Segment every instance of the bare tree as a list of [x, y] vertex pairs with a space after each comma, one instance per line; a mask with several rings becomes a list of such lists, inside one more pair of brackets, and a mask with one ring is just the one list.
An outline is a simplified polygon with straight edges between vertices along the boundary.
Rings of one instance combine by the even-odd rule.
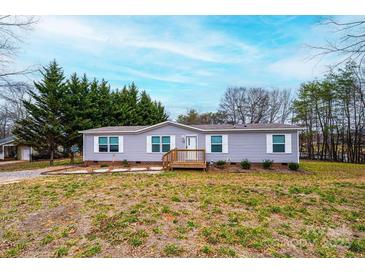
[[292, 111], [293, 98], [290, 90], [286, 89], [280, 91], [280, 104], [281, 105], [280, 110], [280, 114], [278, 122], [283, 123], [289, 122], [288, 121], [289, 117], [293, 110]]
[[24, 31], [30, 30], [33, 24], [37, 22], [36, 18], [32, 16], [22, 16], [0, 15], [0, 88], [7, 88], [12, 85], [14, 81], [14, 77], [27, 74], [33, 71], [35, 71], [30, 68], [18, 69], [13, 68], [14, 59], [16, 55], [20, 45], [23, 41], [21, 37]]
[[[365, 17], [360, 17], [359, 19], [345, 22], [335, 19], [332, 17], [327, 17], [319, 24], [326, 26], [330, 26], [332, 31], [335, 35], [332, 39], [327, 40], [326, 44], [318, 46], [310, 46], [318, 52], [315, 56], [333, 55], [341, 58], [334, 66], [335, 67], [354, 62], [357, 64], [355, 73], [357, 76], [361, 86], [365, 81], [365, 68], [364, 64], [365, 58]], [[365, 108], [365, 90], [360, 87], [360, 99]]]
[[25, 118], [25, 110], [23, 105], [23, 101], [29, 101], [28, 91], [32, 88], [28, 84], [19, 82], [11, 85], [0, 94], [0, 136], [5, 137], [9, 135], [14, 124], [17, 120]]
[[365, 56], [365, 18], [360, 18], [356, 20], [351, 21], [343, 22], [332, 17], [327, 17], [319, 23], [323, 26], [329, 26], [332, 32], [335, 34], [333, 39], [328, 39], [324, 45], [316, 46], [310, 46], [318, 51], [318, 55], [336, 55], [342, 57], [337, 65], [348, 62], [352, 60], [357, 61], [361, 64]]
[[221, 99], [221, 101], [219, 107], [221, 112], [226, 114], [227, 115], [228, 123], [236, 124], [239, 123], [239, 117], [240, 109], [242, 106], [241, 101], [242, 103], [242, 96], [243, 88], [237, 87], [229, 87], [226, 91]]
[[16, 69], [14, 64], [17, 53], [20, 46], [23, 41], [22, 38], [24, 33], [32, 28], [33, 24], [37, 22], [36, 18], [32, 16], [22, 16], [0, 15], [0, 136], [4, 137], [10, 134], [12, 128], [16, 120], [24, 117], [23, 100], [25, 100], [27, 96], [27, 91], [30, 86], [21, 79], [21, 78], [36, 70], [30, 68]]
[[292, 100], [290, 90], [285, 90], [273, 89], [271, 90], [263, 88], [229, 87], [222, 97], [219, 109], [219, 113], [225, 113], [227, 118], [226, 122], [235, 124], [242, 123], [286, 123], [291, 111], [291, 106]]

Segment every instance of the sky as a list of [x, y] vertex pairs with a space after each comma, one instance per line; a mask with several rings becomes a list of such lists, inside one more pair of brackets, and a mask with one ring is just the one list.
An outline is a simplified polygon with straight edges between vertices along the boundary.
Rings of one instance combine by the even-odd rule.
[[322, 17], [318, 16], [48, 16], [39, 18], [39, 22], [27, 33], [17, 59], [18, 64], [24, 66], [44, 66], [54, 59], [62, 66], [66, 75], [76, 72], [80, 74], [86, 73], [89, 78], [104, 79], [108, 81], [112, 88], [120, 88], [134, 81], [139, 88], [147, 91], [153, 99], [161, 101], [172, 119], [192, 108], [201, 112], [216, 111], [221, 97], [227, 87], [236, 86], [278, 88], [288, 88], [295, 94], [302, 82], [321, 77], [333, 60], [326, 58], [312, 58], [315, 54], [308, 45], [322, 45], [329, 34], [328, 30], [318, 24]]

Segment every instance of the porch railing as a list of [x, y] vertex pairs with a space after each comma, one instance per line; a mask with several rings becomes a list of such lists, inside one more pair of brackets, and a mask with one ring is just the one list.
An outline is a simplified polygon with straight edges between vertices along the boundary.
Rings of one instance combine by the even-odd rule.
[[192, 167], [192, 168], [196, 167], [200, 167], [204, 164], [205, 166], [206, 162], [206, 158], [205, 151], [204, 149], [177, 149], [175, 148], [164, 154], [162, 158], [163, 166], [164, 168], [179, 167]]

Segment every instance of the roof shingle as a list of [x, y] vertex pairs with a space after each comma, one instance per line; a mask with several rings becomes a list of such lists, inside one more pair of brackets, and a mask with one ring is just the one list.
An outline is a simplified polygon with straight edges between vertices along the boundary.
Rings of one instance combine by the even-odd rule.
[[192, 125], [185, 125], [174, 122], [168, 121], [156, 125], [150, 126], [114, 126], [97, 128], [81, 131], [81, 133], [90, 133], [127, 132], [136, 132], [144, 130], [142, 129], [154, 128], [157, 126], [162, 126], [166, 124], [171, 124], [176, 126], [192, 128], [192, 129], [204, 131], [225, 130], [253, 130], [258, 129], [256, 130], [274, 129], [272, 130], [279, 129], [299, 129], [299, 127], [295, 125], [273, 123], [271, 124], [239, 124], [235, 125], [229, 124], [214, 124]]

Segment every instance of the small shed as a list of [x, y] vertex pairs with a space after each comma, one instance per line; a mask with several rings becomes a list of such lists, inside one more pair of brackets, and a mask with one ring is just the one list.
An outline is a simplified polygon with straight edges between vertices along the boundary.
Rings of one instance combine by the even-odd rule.
[[24, 145], [19, 145], [14, 143], [15, 139], [15, 137], [13, 136], [9, 136], [2, 139], [0, 139], [0, 160], [22, 160], [31, 161], [32, 149], [30, 146]]

